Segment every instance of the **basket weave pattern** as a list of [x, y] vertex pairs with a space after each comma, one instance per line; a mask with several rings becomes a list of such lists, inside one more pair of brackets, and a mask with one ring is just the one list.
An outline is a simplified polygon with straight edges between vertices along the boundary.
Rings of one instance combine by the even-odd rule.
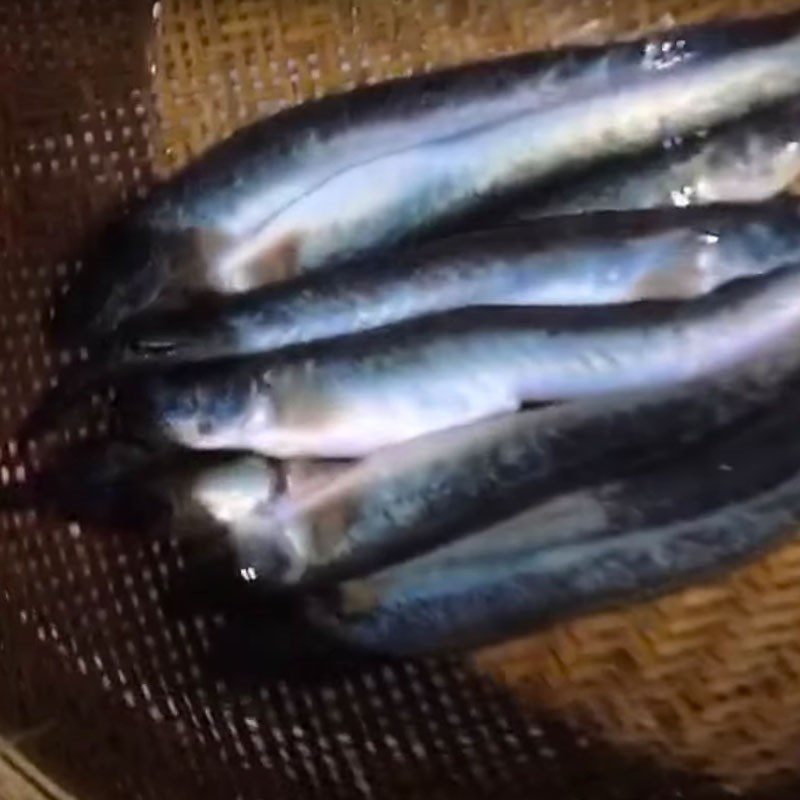
[[[81, 796], [109, 798], [260, 798], [563, 797], [570, 800], [721, 797], [719, 789], [681, 769], [700, 770], [736, 786], [773, 778], [800, 763], [800, 545], [791, 545], [728, 579], [620, 613], [595, 616], [477, 655], [471, 664], [443, 663], [386, 667], [303, 689], [282, 681], [243, 688], [206, 676], [202, 662], [214, 620], [204, 613], [175, 618], [163, 611], [170, 583], [183, 569], [172, 542], [143, 543], [17, 513], [0, 515], [0, 721], [37, 763]], [[0, 420], [0, 483], [22, 478], [43, 454], [20, 452], [12, 433], [37, 395], [72, 354], [47, 349], [41, 319], [75, 272], [81, 243], [118, 206], [244, 123], [290, 103], [355, 84], [492, 55], [572, 41], [599, 41], [673, 23], [799, 7], [800, 3], [561, 0], [395, 0], [168, 0], [153, 10], [138, 0], [63, 0], [58, 4], [13, 1], [0, 4]], [[100, 407], [80, 429], [61, 432], [65, 442], [103, 427]]]
[[[597, 726], [613, 739], [649, 745], [683, 763], [702, 768], [737, 785], [798, 766], [800, 755], [800, 545], [793, 545], [729, 580], [681, 594], [638, 609], [582, 621], [481, 654], [476, 663], [530, 698]], [[337, 89], [480, 58], [566, 43], [606, 41], [613, 36], [628, 36], [672, 24], [704, 22], [722, 16], [742, 16], [800, 8], [798, 3], [765, 0], [761, 2], [586, 0], [569, 4], [555, 0], [470, 0], [436, 3], [417, 0], [402, 2], [274, 2], [266, 8], [236, 0], [209, 4], [177, 0], [166, 5], [157, 95], [162, 122], [162, 171], [179, 165], [243, 123], [284, 106]]]

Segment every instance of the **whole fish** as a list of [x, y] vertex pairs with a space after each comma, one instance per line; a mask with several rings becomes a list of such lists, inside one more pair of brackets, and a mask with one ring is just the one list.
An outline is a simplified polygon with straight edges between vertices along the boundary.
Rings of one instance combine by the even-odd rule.
[[119, 408], [125, 421], [148, 435], [196, 449], [247, 449], [278, 457], [355, 457], [426, 434], [517, 409], [526, 404], [669, 386], [718, 373], [800, 333], [800, 266], [789, 266], [760, 277], [735, 282], [699, 299], [682, 303], [640, 304], [610, 308], [485, 308], [465, 309], [271, 354], [203, 364], [179, 365], [152, 375], [136, 376], [119, 391]]
[[250, 290], [280, 275], [326, 266], [450, 222], [512, 192], [600, 158], [643, 150], [667, 138], [734, 118], [800, 91], [800, 15], [795, 14], [707, 27], [682, 28], [632, 43], [519, 56], [356, 90], [287, 110], [241, 131], [164, 186], [128, 218], [107, 231], [85, 271], [59, 309], [53, 326], [64, 335], [106, 330], [157, 301], [176, 302], [196, 291], [235, 293]]
[[[619, 511], [625, 520], [575, 535], [568, 525], [559, 532], [545, 525], [543, 540], [525, 517], [516, 521], [524, 527], [480, 534], [374, 575], [346, 582], [310, 606], [309, 616], [332, 641], [373, 655], [408, 656], [477, 647], [523, 634], [548, 621], [645, 598], [721, 572], [757, 554], [795, 532], [800, 521], [800, 441], [795, 435], [799, 415], [794, 407], [713, 445], [699, 460], [691, 457], [667, 464], [642, 477], [634, 475], [610, 491], [624, 498], [625, 506], [612, 501], [612, 517]], [[711, 486], [714, 500], [702, 502], [697, 487]], [[672, 502], [669, 509], [654, 501], [654, 490]], [[608, 509], [609, 497], [600, 490], [597, 503]], [[681, 508], [685, 493], [694, 509]]]
[[599, 305], [647, 300], [688, 298], [704, 294], [735, 278], [762, 274], [800, 256], [800, 215], [794, 202], [749, 206], [591, 214], [459, 235], [388, 252], [366, 262], [352, 262], [335, 270], [316, 271], [245, 294], [222, 303], [179, 312], [146, 315], [107, 340], [95, 366], [106, 365], [115, 369], [137, 364], [208, 360], [215, 357], [261, 352], [375, 328], [414, 317], [473, 305]]
[[540, 191], [531, 197], [515, 200], [506, 216], [512, 223], [545, 217], [600, 211], [694, 206], [717, 203], [750, 203], [766, 200], [789, 190], [800, 177], [800, 102], [794, 99], [788, 103], [754, 113], [746, 118], [676, 140], [670, 140], [654, 151], [640, 156], [616, 160], [587, 171], [586, 176], [579, 176]]
[[716, 382], [708, 381], [678, 390], [596, 399], [517, 414], [434, 435], [385, 450], [335, 472], [260, 508], [228, 530], [227, 554], [243, 578], [257, 588], [306, 587], [369, 572], [498, 522], [552, 496], [626, 472], [666, 452], [676, 453], [778, 400], [795, 398], [797, 358], [795, 353], [759, 361]]

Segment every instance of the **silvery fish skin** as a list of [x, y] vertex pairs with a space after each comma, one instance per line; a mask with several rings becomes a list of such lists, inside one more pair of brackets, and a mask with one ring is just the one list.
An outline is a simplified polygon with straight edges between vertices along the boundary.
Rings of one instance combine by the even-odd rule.
[[[620, 477], [564, 493], [542, 503], [532, 503], [530, 508], [483, 530], [469, 535], [418, 560], [418, 564], [443, 569], [469, 560], [474, 564], [483, 559], [510, 558], [515, 552], [530, 553], [534, 550], [559, 547], [694, 518], [718, 506], [731, 496], [746, 496], [777, 483], [799, 463], [795, 446], [786, 446], [787, 432], [797, 420], [797, 413], [791, 407], [786, 411], [770, 406], [754, 413], [733, 429], [713, 430], [696, 442], [687, 444], [654, 459], [652, 464], [616, 465], [621, 471]], [[795, 397], [793, 389], [783, 393], [781, 402], [788, 403]]]
[[746, 371], [676, 390], [598, 399], [512, 415], [437, 434], [377, 453], [285, 496], [229, 529], [228, 550], [243, 579], [261, 588], [305, 587], [370, 572], [519, 513], [536, 502], [597, 481], [599, 474], [609, 479], [665, 452], [678, 452], [789, 394], [797, 384], [797, 353], [788, 353], [751, 363]]
[[[421, 655], [477, 647], [524, 634], [548, 621], [646, 598], [717, 573], [758, 554], [795, 532], [800, 518], [800, 441], [796, 438], [797, 410], [789, 414], [778, 411], [774, 418], [715, 445], [697, 461], [691, 458], [656, 469], [642, 483], [634, 476], [620, 489], [634, 509], [619, 506], [626, 522], [575, 534], [568, 526], [562, 529], [560, 542], [556, 530], [544, 527], [544, 540], [523, 516], [515, 533], [509, 524], [497, 538], [489, 531], [371, 576], [346, 582], [311, 609], [311, 618], [334, 640], [360, 651], [385, 656]], [[671, 511], [652, 504], [651, 491], [660, 484], [661, 493], [675, 500]], [[686, 477], [697, 486], [713, 485], [714, 501], [701, 501]], [[642, 524], [637, 524], [635, 506], [640, 488], [644, 492]], [[682, 494], [688, 488], [691, 510], [681, 509]]]
[[670, 141], [653, 153], [604, 165], [524, 200], [517, 201], [507, 217], [512, 223], [545, 217], [600, 211], [694, 206], [718, 203], [752, 203], [766, 200], [789, 190], [800, 177], [800, 102], [793, 100], [786, 104], [750, 115], [746, 118], [676, 141]]
[[54, 329], [64, 335], [107, 329], [160, 299], [200, 290], [234, 293], [250, 290], [280, 275], [317, 268], [384, 246], [491, 204], [497, 197], [606, 156], [642, 150], [667, 138], [736, 117], [800, 91], [800, 15], [790, 15], [711, 27], [684, 28], [633, 43], [517, 57], [368, 88], [300, 106], [243, 130], [161, 189], [154, 198], [108, 234], [85, 275], [59, 309]]
[[648, 300], [689, 298], [704, 294], [735, 278], [761, 274], [800, 256], [800, 217], [796, 204], [779, 203], [740, 208], [724, 206], [700, 209], [593, 214], [458, 235], [416, 246], [403, 248], [332, 270], [316, 271], [251, 292], [218, 305], [181, 312], [147, 315], [137, 324], [129, 325], [110, 341], [104, 359], [115, 369], [128, 365], [206, 360], [216, 357], [260, 352], [367, 330], [427, 314], [474, 305], [599, 305]]
[[135, 378], [119, 393], [122, 415], [155, 436], [195, 449], [247, 449], [277, 457], [355, 457], [426, 434], [518, 409], [525, 403], [556, 401], [620, 392], [666, 387], [717, 374], [793, 338], [800, 330], [800, 267], [791, 265], [764, 276], [731, 283], [707, 296], [683, 303], [643, 304], [605, 308], [475, 308], [412, 321], [357, 335], [314, 343], [278, 354], [172, 367], [159, 373]]

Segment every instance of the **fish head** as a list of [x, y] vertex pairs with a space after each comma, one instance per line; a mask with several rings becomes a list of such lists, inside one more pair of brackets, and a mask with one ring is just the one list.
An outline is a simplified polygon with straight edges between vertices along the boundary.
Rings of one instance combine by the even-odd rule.
[[232, 563], [238, 580], [257, 589], [274, 590], [291, 587], [303, 581], [320, 551], [314, 531], [315, 518], [304, 498], [315, 491], [326, 477], [336, 473], [329, 466], [280, 461], [250, 454], [236, 456], [222, 465], [198, 474], [193, 489], [193, 498], [213, 520], [215, 530], [224, 532], [225, 548], [228, 563]]
[[190, 242], [184, 233], [158, 231], [130, 223], [123, 222], [109, 227], [86, 256], [82, 269], [74, 282], [57, 302], [51, 325], [51, 333], [56, 341], [70, 344], [102, 335], [115, 329], [120, 323], [177, 292], [175, 277], [189, 253]]
[[246, 373], [238, 374], [223, 370], [216, 374], [214, 362], [191, 369], [164, 370], [160, 375], [151, 375], [134, 388], [133, 396], [143, 399], [133, 401], [132, 418], [144, 412], [146, 426], [156, 429], [170, 441], [198, 450], [221, 449], [235, 449], [260, 450], [259, 439], [271, 430], [276, 414], [269, 386], [263, 381]]
[[220, 463], [201, 469], [193, 477], [190, 492], [192, 500], [202, 511], [216, 523], [225, 527], [231, 527], [266, 512], [286, 488], [283, 471], [277, 462], [251, 454], [236, 455]]

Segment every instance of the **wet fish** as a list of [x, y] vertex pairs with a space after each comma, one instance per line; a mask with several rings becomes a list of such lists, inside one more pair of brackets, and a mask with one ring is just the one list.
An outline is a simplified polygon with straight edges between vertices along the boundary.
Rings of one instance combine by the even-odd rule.
[[738, 281], [694, 301], [587, 309], [475, 308], [416, 320], [352, 336], [323, 341], [273, 354], [200, 364], [181, 365], [159, 373], [135, 378], [118, 393], [122, 417], [148, 434], [195, 449], [247, 449], [278, 457], [355, 457], [429, 433], [517, 409], [527, 403], [557, 401], [630, 390], [664, 387], [711, 375], [755, 357], [762, 351], [794, 337], [800, 330], [800, 266], [779, 268], [766, 276]]
[[[427, 566], [435, 563], [440, 568], [468, 560], [475, 564], [484, 557], [489, 562], [512, 554], [585, 542], [595, 539], [694, 518], [718, 506], [731, 496], [747, 496], [780, 481], [799, 462], [796, 447], [786, 445], [787, 431], [797, 420], [796, 411], [768, 407], [756, 411], [732, 429], [710, 430], [705, 437], [658, 456], [649, 463], [619, 463], [620, 476], [606, 482], [596, 483], [563, 493], [484, 530], [472, 534], [419, 560]], [[783, 392], [783, 403], [794, 397], [792, 391]]]
[[584, 177], [578, 176], [514, 203], [507, 216], [512, 223], [538, 218], [599, 211], [693, 206], [717, 203], [749, 203], [767, 200], [789, 190], [800, 177], [800, 102], [794, 100], [713, 129], [668, 142], [654, 151], [634, 158], [620, 159], [588, 171]]
[[147, 315], [110, 339], [97, 363], [118, 369], [129, 365], [207, 360], [215, 357], [260, 352], [362, 331], [435, 312], [476, 305], [600, 305], [644, 300], [688, 298], [704, 294], [735, 278], [762, 274], [800, 255], [800, 217], [796, 203], [776, 203], [753, 206], [592, 214], [454, 236], [389, 252], [333, 270], [316, 271], [242, 295], [224, 303], [181, 312]]
[[[798, 420], [797, 409], [779, 412], [743, 433], [731, 435], [707, 449], [699, 460], [689, 457], [596, 491], [593, 498], [605, 510], [612, 508], [609, 524], [577, 533], [567, 525], [559, 530], [544, 526], [544, 539], [533, 526], [536, 514], [516, 520], [521, 528], [483, 533], [369, 577], [349, 581], [311, 606], [310, 616], [330, 639], [354, 649], [384, 656], [419, 655], [477, 647], [524, 634], [546, 622], [652, 596], [716, 574], [758, 554], [795, 532], [800, 518], [800, 441], [794, 435]], [[672, 503], [669, 509], [654, 501], [653, 492], [658, 489]], [[711, 487], [713, 500], [701, 500], [697, 487]], [[691, 509], [681, 507], [687, 496]], [[622, 524], [612, 518], [621, 512]], [[625, 498], [619, 506], [612, 497]]]
[[182, 296], [199, 291], [234, 293], [250, 290], [280, 275], [326, 266], [444, 224], [512, 192], [599, 158], [642, 150], [667, 138], [736, 117], [800, 91], [800, 16], [795, 14], [708, 27], [683, 28], [636, 42], [515, 57], [361, 89], [288, 110], [243, 130], [164, 186], [150, 200], [106, 234], [84, 275], [60, 307], [53, 328], [63, 336], [105, 330], [157, 301], [180, 302]]
[[306, 587], [370, 572], [512, 516], [537, 502], [604, 478], [608, 480], [667, 452], [678, 452], [777, 401], [797, 390], [796, 353], [751, 364], [747, 370], [678, 390], [591, 400], [503, 417], [464, 428], [447, 431], [377, 453], [264, 507], [230, 531], [226, 549], [242, 578], [257, 588]]

